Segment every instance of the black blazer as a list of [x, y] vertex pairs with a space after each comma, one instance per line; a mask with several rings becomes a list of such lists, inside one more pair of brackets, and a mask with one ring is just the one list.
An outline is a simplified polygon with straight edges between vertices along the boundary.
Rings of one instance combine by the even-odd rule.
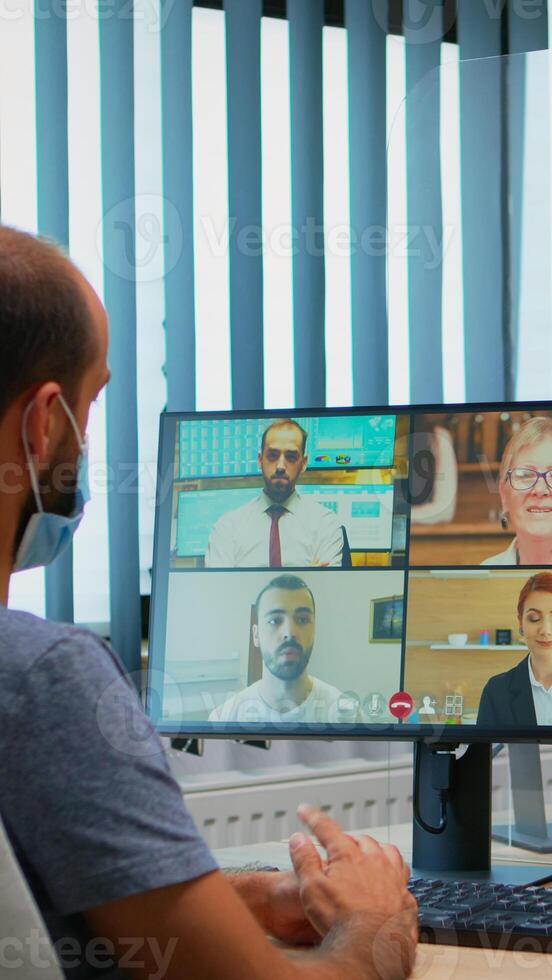
[[508, 671], [490, 678], [483, 690], [481, 697], [477, 720], [477, 724], [489, 728], [499, 729], [508, 728], [526, 728], [536, 726], [536, 716], [528, 669], [528, 656], [516, 666]]

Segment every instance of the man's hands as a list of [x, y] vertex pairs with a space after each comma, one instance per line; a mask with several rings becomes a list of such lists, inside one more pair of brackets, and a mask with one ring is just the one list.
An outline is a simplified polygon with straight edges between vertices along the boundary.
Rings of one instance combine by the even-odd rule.
[[265, 932], [289, 945], [312, 945], [320, 942], [320, 936], [307, 917], [300, 898], [299, 883], [294, 872], [267, 871], [235, 872], [229, 870], [224, 874], [255, 917]]
[[[299, 882], [301, 899], [307, 916], [321, 936], [327, 936], [328, 940], [323, 946], [335, 949], [336, 954], [352, 956], [351, 965], [360, 969], [359, 976], [373, 976], [368, 967], [383, 977], [406, 977], [412, 967], [417, 939], [416, 902], [407, 889], [409, 870], [397, 849], [391, 845], [382, 845], [366, 835], [355, 839], [344, 833], [336, 822], [312, 807], [301, 805], [299, 815], [327, 852], [327, 863], [323, 862], [312, 841], [303, 834], [294, 834], [290, 840], [290, 853]], [[363, 962], [367, 972], [363, 972]]]
[[266, 892], [268, 903], [266, 914], [265, 928], [274, 937], [286, 943], [293, 945], [311, 945], [320, 942], [320, 934], [311, 923], [307, 917], [301, 901], [298, 879], [293, 872], [267, 872]]
[[[120, 957], [129, 954], [122, 936], [146, 937], [131, 970], [125, 962], [125, 973], [138, 980], [159, 976], [159, 951], [164, 956], [164, 980], [179, 980], [186, 975], [198, 980], [244, 980], [261, 980], [277, 976], [283, 980], [404, 980], [412, 969], [416, 940], [416, 904], [406, 890], [408, 871], [396, 849], [365, 837], [355, 840], [343, 832], [334, 821], [308, 806], [299, 811], [309, 830], [314, 833], [328, 854], [324, 864], [311, 841], [305, 835], [293, 835], [291, 852], [296, 875], [270, 871], [231, 876], [232, 884], [217, 870], [188, 881], [124, 897], [87, 910], [84, 915], [92, 934], [109, 939]], [[263, 928], [289, 943], [310, 942], [317, 936], [324, 937], [317, 949], [292, 959], [266, 940]]]
[[392, 916], [406, 909], [414, 912], [416, 904], [406, 887], [409, 876], [409, 870], [398, 850], [392, 845], [381, 845], [369, 836], [354, 838], [343, 832], [335, 821], [312, 807], [303, 804], [299, 809], [300, 817], [326, 850], [328, 861], [324, 864], [312, 841], [303, 834], [294, 834], [290, 840], [290, 851], [293, 864], [300, 883], [301, 898], [307, 915], [320, 935], [324, 936], [335, 923], [355, 912]]

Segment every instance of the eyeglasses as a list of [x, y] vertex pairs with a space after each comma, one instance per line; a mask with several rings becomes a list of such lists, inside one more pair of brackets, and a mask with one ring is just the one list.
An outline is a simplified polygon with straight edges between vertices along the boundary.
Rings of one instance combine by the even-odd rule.
[[519, 467], [508, 470], [506, 476], [514, 490], [521, 491], [526, 491], [534, 488], [542, 476], [548, 489], [552, 491], [552, 469], [542, 472], [529, 467]]

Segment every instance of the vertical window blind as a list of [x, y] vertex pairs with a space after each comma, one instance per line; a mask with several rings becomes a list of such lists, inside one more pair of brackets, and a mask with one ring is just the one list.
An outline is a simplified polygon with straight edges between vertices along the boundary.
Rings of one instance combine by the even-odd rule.
[[[194, 4], [191, 0], [135, 0], [132, 14], [127, 3], [68, 11], [41, 0], [40, 18], [28, 4], [1, 34], [0, 192], [2, 221], [58, 238], [103, 297], [110, 318], [112, 383], [92, 411], [90, 425], [92, 499], [71, 553], [50, 569], [14, 576], [10, 604], [95, 625], [110, 635], [130, 670], [140, 663], [140, 592], [148, 592], [153, 530], [157, 427], [159, 410], [400, 403], [502, 398], [507, 392], [503, 314], [506, 269], [496, 237], [501, 224], [502, 87], [478, 92], [475, 73], [463, 71], [462, 60], [500, 55], [504, 48], [504, 17], [490, 16], [484, 4], [431, 4], [432, 16], [419, 23], [415, 0], [403, 0], [400, 31], [391, 33], [388, 1], [287, 0], [287, 6], [246, 0]], [[518, 51], [547, 46], [547, 20], [515, 22], [510, 1], [505, 8]], [[528, 392], [522, 378], [527, 352], [541, 342], [526, 327], [516, 337], [517, 393]], [[517, 239], [509, 244], [515, 266], [525, 228], [520, 204]], [[518, 177], [520, 202], [528, 194], [521, 161]], [[421, 240], [409, 253], [407, 238], [416, 227]], [[418, 84], [427, 85], [428, 98], [417, 101]], [[521, 284], [515, 309], [525, 310]], [[328, 8], [342, 12], [328, 23]]]

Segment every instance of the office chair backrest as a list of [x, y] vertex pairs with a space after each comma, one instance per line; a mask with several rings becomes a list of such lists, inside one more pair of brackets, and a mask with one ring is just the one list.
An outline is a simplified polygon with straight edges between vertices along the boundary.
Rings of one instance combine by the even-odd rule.
[[0, 819], [0, 980], [62, 980], [63, 976], [44, 923], [14, 854], [3, 825]]

